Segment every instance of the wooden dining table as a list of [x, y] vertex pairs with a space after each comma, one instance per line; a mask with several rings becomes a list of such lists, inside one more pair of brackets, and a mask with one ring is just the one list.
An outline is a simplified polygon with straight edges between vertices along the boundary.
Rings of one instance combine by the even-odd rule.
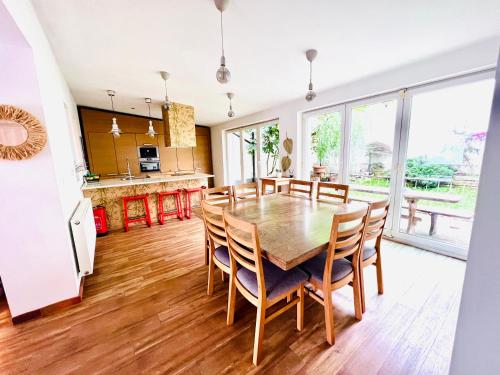
[[328, 247], [333, 216], [340, 213], [351, 213], [367, 207], [367, 203], [362, 202], [342, 203], [329, 202], [281, 193], [264, 196], [257, 200], [251, 199], [241, 201], [224, 209], [240, 219], [257, 225], [262, 255], [274, 264], [284, 270], [288, 270], [315, 256]]

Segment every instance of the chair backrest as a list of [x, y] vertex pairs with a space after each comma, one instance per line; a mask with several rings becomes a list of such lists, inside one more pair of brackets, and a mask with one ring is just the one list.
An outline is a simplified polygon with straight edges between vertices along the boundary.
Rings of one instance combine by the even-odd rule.
[[256, 199], [260, 198], [260, 193], [258, 183], [254, 182], [250, 182], [252, 183], [247, 183], [238, 185], [234, 185], [232, 186], [233, 198], [235, 202], [239, 199]]
[[383, 200], [374, 202], [370, 204], [370, 215], [367, 223], [367, 227], [365, 236], [365, 240], [377, 239], [377, 242], [381, 240], [388, 213], [390, 202], [388, 198], [387, 200]]
[[[256, 274], [258, 290], [258, 294], [257, 298], [264, 300], [266, 299], [266, 292], [261, 252], [259, 238], [256, 224], [250, 223], [237, 218], [226, 211], [225, 210], [223, 216], [231, 262], [231, 270], [236, 270], [237, 264]], [[246, 293], [245, 297], [252, 299], [252, 293]]]
[[333, 261], [337, 259], [344, 258], [350, 255], [353, 255], [353, 264], [358, 264], [359, 260], [360, 250], [363, 246], [367, 223], [370, 212], [370, 206], [367, 206], [353, 212], [345, 213], [339, 213], [334, 215], [333, 220], [328, 248], [323, 280], [327, 283], [331, 283], [331, 278]]
[[205, 189], [202, 190], [202, 200], [206, 200], [208, 202], [212, 204], [233, 204], [233, 197], [232, 190], [231, 186], [220, 186], [222, 187], [217, 187]]
[[[274, 194], [278, 192], [277, 181], [276, 179], [266, 178], [262, 178], [261, 181], [262, 189], [261, 187], [262, 195], [273, 194]], [[267, 188], [267, 187], [271, 187], [272, 189], [271, 193]]]
[[328, 182], [318, 182], [317, 190], [317, 194], [316, 199], [328, 199], [332, 198], [340, 202], [347, 203], [348, 199], [349, 186], [347, 185]]
[[289, 194], [293, 194], [304, 195], [308, 196], [310, 199], [312, 196], [313, 186], [313, 182], [311, 181], [307, 181], [293, 179], [289, 181]]
[[205, 227], [209, 240], [211, 244], [211, 248], [214, 249], [216, 244], [227, 246], [227, 242], [223, 218], [223, 207], [212, 204], [205, 200], [204, 199], [201, 203], [202, 210]]

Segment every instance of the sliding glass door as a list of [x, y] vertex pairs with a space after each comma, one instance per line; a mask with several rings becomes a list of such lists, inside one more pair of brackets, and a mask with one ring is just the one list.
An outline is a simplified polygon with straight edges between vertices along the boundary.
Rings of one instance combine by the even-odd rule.
[[276, 168], [279, 168], [279, 129], [277, 120], [266, 122], [236, 129], [226, 130], [225, 135], [226, 150], [225, 157], [225, 164], [226, 184], [230, 185], [251, 182], [255, 182], [261, 177], [276, 174]]
[[343, 182], [343, 169], [341, 156], [344, 148], [345, 116], [345, 106], [343, 105], [327, 108], [329, 109], [305, 113], [303, 119], [303, 133], [304, 147], [302, 169], [302, 177], [306, 179], [317, 177], [322, 177], [331, 181], [339, 182]]
[[369, 201], [390, 198], [391, 204], [385, 233], [407, 243], [431, 250], [463, 258], [467, 257], [467, 250], [472, 226], [483, 151], [487, 135], [494, 85], [493, 72], [484, 72], [439, 82], [305, 113], [302, 120], [303, 142], [302, 178], [312, 178], [350, 184], [350, 199]]
[[400, 165], [403, 166], [399, 178], [399, 185], [394, 236], [415, 244], [460, 257], [466, 257], [472, 227], [484, 146], [486, 140], [494, 86], [494, 79], [488, 74], [481, 74], [408, 90], [404, 103], [404, 113]]

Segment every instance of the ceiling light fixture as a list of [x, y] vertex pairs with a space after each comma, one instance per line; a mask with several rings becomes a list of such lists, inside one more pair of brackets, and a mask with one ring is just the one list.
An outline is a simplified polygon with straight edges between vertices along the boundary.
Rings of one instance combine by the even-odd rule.
[[167, 111], [170, 108], [171, 104], [170, 100], [169, 102], [167, 87], [167, 80], [169, 79], [170, 75], [168, 72], [164, 71], [160, 71], [160, 74], [163, 80], [164, 80], [165, 88], [165, 100], [163, 105], [163, 109], [164, 107]]
[[309, 62], [310, 66], [310, 80], [308, 88], [309, 90], [305, 97], [306, 100], [310, 102], [311, 101], [316, 97], [316, 93], [313, 91], [312, 76], [312, 63], [315, 58], [316, 58], [317, 54], [317, 50], [313, 49], [310, 49], [306, 51], [306, 58]]
[[214, 0], [214, 4], [220, 13], [221, 40], [222, 53], [220, 61], [220, 66], [216, 73], [216, 78], [219, 83], [224, 84], [230, 81], [231, 77], [230, 72], [226, 66], [224, 51], [224, 44], [223, 21], [223, 17], [222, 15], [225, 10], [229, 4], [229, 0]]
[[145, 98], [145, 101], [148, 106], [148, 114], [150, 119], [149, 120], [149, 125], [147, 133], [144, 134], [147, 135], [152, 138], [154, 138], [156, 134], [158, 134], [154, 129], [152, 120], [151, 119], [151, 112], [150, 110], [151, 98]]
[[235, 112], [233, 111], [232, 104], [232, 98], [234, 97], [234, 93], [226, 93], [227, 96], [229, 100], [230, 105], [229, 106], [228, 117], [232, 118], [233, 117], [235, 116]]
[[[115, 137], [119, 137], [122, 132], [120, 128], [118, 126], [117, 121], [115, 116], [113, 116], [112, 121], [112, 127], [110, 131], [108, 132], [111, 134]], [[113, 98], [115, 95], [115, 91], [113, 90], [107, 90], [107, 93], [110, 98], [112, 111], [114, 115], [115, 113]]]

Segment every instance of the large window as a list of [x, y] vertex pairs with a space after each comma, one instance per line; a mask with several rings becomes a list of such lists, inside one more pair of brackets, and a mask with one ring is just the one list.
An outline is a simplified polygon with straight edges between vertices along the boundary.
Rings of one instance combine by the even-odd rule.
[[279, 168], [279, 149], [280, 141], [278, 120], [273, 120], [267, 122], [248, 126], [241, 128], [228, 130], [225, 132], [226, 144], [226, 161], [225, 165], [226, 169], [226, 184], [239, 184], [245, 182], [252, 182], [257, 181], [259, 177], [272, 176], [276, 174], [276, 169]]
[[466, 257], [473, 219], [483, 151], [486, 139], [494, 86], [493, 72], [485, 72], [426, 85], [306, 113], [303, 118], [304, 155], [302, 177], [334, 181], [350, 185], [350, 199], [369, 201], [390, 198], [391, 206], [386, 227], [386, 233], [403, 241], [426, 248], [460, 257]]

